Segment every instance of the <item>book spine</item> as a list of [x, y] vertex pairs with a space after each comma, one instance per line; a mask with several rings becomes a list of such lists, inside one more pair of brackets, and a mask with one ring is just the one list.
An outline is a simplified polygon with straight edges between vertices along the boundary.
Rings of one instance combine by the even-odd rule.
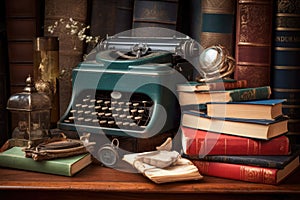
[[222, 82], [210, 83], [206, 83], [209, 87], [210, 90], [224, 90], [224, 89], [226, 90], [242, 88], [246, 88], [247, 86], [247, 80], [238, 80], [235, 82]]
[[235, 20], [236, 0], [202, 0], [201, 11], [202, 15], [202, 22], [200, 36], [200, 45], [205, 48], [215, 45], [221, 45], [225, 47], [229, 52], [231, 56], [233, 54], [234, 44], [234, 34], [233, 34], [235, 27]]
[[[94, 37], [98, 36], [101, 39], [105, 39], [107, 35], [108, 36], [112, 36], [118, 33], [116, 30], [118, 25], [123, 26], [122, 23], [118, 23], [117, 18], [117, 8], [118, 4], [122, 4], [127, 1], [105, 0], [91, 0], [89, 1], [88, 2], [88, 17], [87, 15], [88, 20], [87, 20], [90, 25], [90, 35]], [[89, 43], [85, 51], [86, 54], [90, 53], [95, 47], [95, 43]]]
[[242, 156], [234, 155], [230, 156], [220, 155], [210, 155], [203, 158], [202, 159], [203, 161], [218, 162], [222, 162], [236, 164], [244, 164], [252, 166], [257, 166], [266, 168], [270, 168], [283, 169], [282, 163], [274, 162], [267, 160], [259, 159], [255, 158], [249, 159], [249, 156]]
[[231, 101], [236, 101], [236, 102], [252, 100], [265, 99], [269, 99], [271, 94], [271, 88], [268, 86], [265, 86], [261, 87], [251, 88], [232, 90], [234, 91], [230, 92]]
[[[115, 32], [118, 33], [129, 30], [132, 26], [133, 14], [133, 8], [134, 0], [124, 0], [122, 1], [118, 1], [117, 7], [116, 20], [117, 23], [115, 23]], [[107, 15], [110, 16], [109, 14]], [[109, 12], [109, 10], [107, 11]]]
[[42, 26], [41, 26], [43, 6], [42, 1], [34, 0], [26, 0], [22, 1], [14, 0], [6, 0], [5, 3], [6, 25], [7, 38], [8, 58], [9, 63], [10, 85], [11, 94], [22, 91], [26, 85], [25, 80], [28, 75], [29, 74], [33, 75], [33, 42], [34, 38], [41, 35], [42, 31]]
[[283, 113], [289, 116], [289, 132], [300, 135], [300, 129], [295, 127], [294, 123], [300, 123], [300, 86], [299, 82], [300, 72], [300, 58], [299, 54], [300, 50], [300, 6], [297, 1], [289, 0], [286, 1], [278, 0], [275, 7], [275, 22], [273, 28], [274, 35], [273, 42], [273, 48], [272, 83], [272, 98], [283, 98], [288, 100], [283, 103]]
[[182, 30], [185, 34], [190, 36], [192, 38], [199, 43], [200, 43], [200, 36], [202, 20], [201, 11], [201, 5], [202, 1], [200, 0], [183, 0], [181, 1], [182, 9], [182, 13], [181, 17], [182, 21]]
[[274, 139], [265, 141], [266, 140], [256, 140], [249, 138], [228, 135], [199, 130], [186, 127], [182, 127], [183, 137], [183, 145], [185, 150], [184, 153], [189, 156], [195, 156], [202, 157], [206, 155], [290, 155], [290, 145], [289, 138], [283, 135]]
[[196, 160], [192, 160], [193, 164], [197, 167], [200, 173], [200, 174], [205, 175], [231, 179], [236, 180], [251, 182], [258, 183], [269, 184], [273, 185], [277, 184], [276, 176], [277, 172], [277, 169], [260, 167], [251, 166], [235, 164], [227, 163], [212, 162]]
[[[134, 4], [133, 13], [133, 19], [132, 26], [133, 28], [150, 27], [157, 27], [175, 30], [177, 29], [177, 22], [179, 6], [178, 0], [164, 0], [157, 1], [139, 0], [135, 0]], [[168, 32], [164, 33], [159, 33], [155, 32], [155, 33], [147, 31], [140, 30], [140, 31], [133, 33], [137, 36], [158, 36], [157, 34], [161, 34], [160, 36], [172, 36]]]
[[250, 1], [239, 0], [237, 4], [236, 27], [235, 57], [236, 61], [236, 66], [234, 74], [234, 79], [243, 79], [248, 80], [249, 87], [253, 87], [266, 86], [270, 85], [271, 52], [272, 32], [272, 25], [273, 1], [265, 0], [248, 0]]

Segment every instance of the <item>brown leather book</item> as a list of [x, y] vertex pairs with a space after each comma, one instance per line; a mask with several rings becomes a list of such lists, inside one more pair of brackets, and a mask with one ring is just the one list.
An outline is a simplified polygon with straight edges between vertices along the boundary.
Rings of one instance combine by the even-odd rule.
[[[132, 24], [133, 28], [138, 28], [153, 27], [164, 28], [173, 30], [177, 30], [177, 22], [179, 6], [178, 0], [172, 0], [154, 1], [140, 0], [136, 0], [134, 3]], [[143, 30], [135, 31], [134, 34], [136, 36], [172, 36], [168, 31], [158, 30], [160, 32], [152, 32], [145, 29]]]
[[229, 52], [231, 56], [233, 54], [234, 44], [234, 28], [236, 5], [236, 0], [202, 0], [201, 11], [201, 15], [202, 21], [200, 33], [200, 43], [202, 47], [206, 48], [215, 45], [221, 45], [225, 47]]
[[272, 34], [272, 13], [273, 5], [272, 1], [266, 0], [251, 0], [247, 1], [239, 0], [237, 4], [236, 25], [236, 44], [235, 51], [236, 67], [234, 75], [235, 80], [244, 79], [248, 81], [248, 87], [254, 87], [265, 86], [270, 85], [271, 50]]

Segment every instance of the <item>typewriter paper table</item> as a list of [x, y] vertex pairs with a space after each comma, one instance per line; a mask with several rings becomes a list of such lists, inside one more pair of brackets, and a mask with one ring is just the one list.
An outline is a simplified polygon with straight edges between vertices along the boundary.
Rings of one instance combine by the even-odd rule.
[[205, 176], [203, 180], [191, 182], [171, 183], [159, 185], [152, 182], [140, 174], [122, 172], [108, 168], [97, 166], [99, 165], [91, 165], [80, 172], [73, 177], [67, 177], [17, 170], [0, 168], [0, 194], [1, 198], [6, 197], [9, 199], [58, 199], [85, 199], [120, 199], [124, 200], [129, 199], [168, 199], [176, 200], [199, 199], [245, 199], [293, 199], [298, 200], [300, 196], [300, 171], [299, 169], [283, 183], [278, 186], [250, 183], [210, 177]]

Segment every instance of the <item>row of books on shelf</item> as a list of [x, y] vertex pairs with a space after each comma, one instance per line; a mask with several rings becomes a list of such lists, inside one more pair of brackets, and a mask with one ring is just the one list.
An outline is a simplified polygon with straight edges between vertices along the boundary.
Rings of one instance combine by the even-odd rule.
[[[273, 184], [279, 184], [299, 166], [299, 148], [292, 143], [290, 139], [286, 134], [288, 131], [288, 117], [283, 114], [283, 103], [287, 100], [283, 99], [271, 99], [271, 90], [270, 86], [255, 87], [247, 87], [247, 83], [242, 80], [232, 80], [221, 83], [200, 83], [192, 82], [177, 85], [179, 102], [183, 108], [181, 124], [181, 137], [183, 156], [190, 159], [198, 167], [199, 171], [202, 175], [212, 176], [258, 183]], [[215, 87], [216, 84], [223, 85], [222, 87]], [[240, 82], [245, 82], [241, 86]]]

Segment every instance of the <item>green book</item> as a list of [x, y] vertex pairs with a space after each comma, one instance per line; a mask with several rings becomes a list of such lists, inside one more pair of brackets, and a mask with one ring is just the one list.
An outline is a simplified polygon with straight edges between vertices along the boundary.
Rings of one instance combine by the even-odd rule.
[[190, 105], [194, 105], [205, 104], [209, 102], [238, 102], [254, 100], [267, 99], [269, 99], [271, 94], [271, 90], [270, 86], [261, 86], [263, 87], [247, 88], [243, 88], [228, 90], [219, 91], [197, 92], [190, 92], [178, 91], [179, 102], [181, 106]]
[[54, 159], [52, 160], [36, 161], [31, 158], [26, 158], [24, 152], [21, 147], [13, 147], [1, 153], [0, 154], [0, 166], [3, 167], [18, 169], [39, 172], [53, 174], [67, 176], [72, 176], [90, 164], [92, 161], [91, 155], [89, 153], [63, 158]]

